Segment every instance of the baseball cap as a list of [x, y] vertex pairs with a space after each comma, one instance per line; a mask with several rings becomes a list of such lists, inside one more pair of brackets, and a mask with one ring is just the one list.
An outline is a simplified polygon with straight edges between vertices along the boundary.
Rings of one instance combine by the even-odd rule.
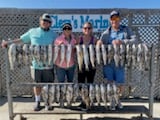
[[48, 13], [44, 13], [41, 17], [42, 20], [46, 20], [47, 21], [52, 22], [52, 20], [49, 14]]
[[114, 12], [113, 10], [110, 14], [110, 18], [115, 15], [118, 16], [120, 16], [120, 13], [119, 12], [114, 10]]
[[62, 29], [67, 28], [71, 28], [72, 30], [72, 25], [69, 23], [65, 23], [62, 25]]

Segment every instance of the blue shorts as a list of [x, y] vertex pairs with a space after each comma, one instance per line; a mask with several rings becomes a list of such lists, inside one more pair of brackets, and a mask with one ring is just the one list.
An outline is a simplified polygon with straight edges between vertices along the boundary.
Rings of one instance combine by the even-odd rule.
[[117, 68], [113, 62], [111, 64], [103, 66], [103, 72], [104, 78], [105, 78], [110, 81], [115, 81], [116, 83], [120, 83], [120, 84], [124, 83], [125, 79], [125, 72], [124, 67], [119, 67], [121, 66], [118, 67]]
[[67, 82], [73, 82], [75, 67], [75, 65], [69, 68], [65, 68], [67, 69], [64, 68], [61, 68], [57, 66], [56, 67], [56, 71], [58, 82], [64, 82], [66, 77], [67, 77]]

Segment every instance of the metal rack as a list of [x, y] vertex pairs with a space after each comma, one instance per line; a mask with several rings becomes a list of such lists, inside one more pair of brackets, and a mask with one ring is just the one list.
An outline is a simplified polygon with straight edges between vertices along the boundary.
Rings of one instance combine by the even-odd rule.
[[[14, 120], [14, 117], [19, 114], [21, 116], [21, 120], [25, 120], [24, 119], [23, 115], [26, 114], [80, 114], [80, 120], [84, 119], [83, 118], [83, 114], [94, 114], [105, 113], [101, 111], [82, 112], [80, 110], [79, 112], [75, 112], [71, 111], [63, 113], [59, 112], [47, 112], [41, 113], [43, 112], [26, 113], [15, 113], [13, 107], [13, 100], [11, 90], [12, 83], [10, 79], [10, 72], [9, 67], [8, 54], [7, 56], [8, 51], [9, 50], [5, 49], [5, 58], [6, 62], [5, 60], [6, 68], [6, 84], [7, 90], [8, 104], [9, 120]], [[153, 119], [153, 111], [154, 95], [154, 86], [155, 86], [154, 82], [155, 80], [153, 74], [154, 70], [153, 72], [155, 60], [155, 53], [156, 47], [154, 44], [151, 48], [151, 54], [150, 69], [151, 67], [150, 71], [149, 86], [149, 102], [148, 100], [149, 107], [148, 109], [144, 109], [140, 111], [140, 116], [142, 117], [144, 112], [147, 116], [151, 119]], [[117, 112], [106, 111], [108, 112], [104, 112], [107, 113], [115, 113]], [[34, 85], [32, 84], [25, 84], [28, 85]], [[122, 112], [123, 114], [123, 111]]]

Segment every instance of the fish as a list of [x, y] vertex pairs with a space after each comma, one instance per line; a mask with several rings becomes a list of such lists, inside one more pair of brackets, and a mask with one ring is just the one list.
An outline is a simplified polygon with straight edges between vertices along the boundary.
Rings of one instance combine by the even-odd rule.
[[67, 105], [69, 108], [71, 105], [72, 100], [73, 102], [73, 94], [74, 92], [73, 85], [69, 84], [70, 85], [67, 85], [66, 95]]
[[60, 46], [56, 45], [54, 47], [54, 54], [53, 63], [55, 64], [56, 61], [58, 57], [60, 48], [58, 47]]
[[14, 70], [16, 59], [16, 53], [17, 55], [16, 47], [16, 43], [15, 45], [14, 43], [10, 45], [8, 51], [8, 57], [10, 65], [10, 70]]
[[98, 44], [94, 47], [96, 47], [96, 60], [98, 65], [102, 64], [101, 63], [101, 58], [100, 45]]
[[18, 44], [16, 48], [17, 48], [17, 55], [16, 53], [18, 65], [19, 67], [21, 64], [25, 64], [23, 62], [23, 50], [22, 46], [23, 48], [22, 44]]
[[48, 56], [47, 45], [42, 45], [40, 51], [42, 52], [40, 52], [42, 56], [41, 61], [41, 62], [46, 63], [47, 63], [48, 59], [47, 61]]
[[50, 67], [53, 63], [53, 49], [52, 44], [49, 44], [48, 47], [48, 64]]
[[95, 52], [93, 44], [90, 44], [89, 47], [89, 51], [90, 61], [93, 68], [95, 68]]
[[29, 65], [29, 45], [28, 44], [24, 44], [22, 50], [23, 48], [23, 53], [25, 64], [25, 65]]
[[68, 68], [70, 63], [72, 52], [72, 45], [70, 44], [67, 45], [66, 56], [67, 66]]
[[127, 67], [130, 67], [131, 66], [132, 52], [132, 46], [129, 44], [127, 44], [126, 47], [126, 57], [127, 63]]
[[29, 50], [31, 60], [30, 60], [31, 62], [34, 58], [34, 49], [35, 45], [30, 45]]
[[34, 55], [37, 62], [39, 63], [41, 59], [40, 54], [40, 46], [38, 45], [37, 44], [34, 48]]
[[76, 101], [79, 95], [79, 85], [78, 84], [74, 84], [73, 87], [73, 102], [77, 102]]
[[42, 87], [42, 93], [41, 91], [42, 97], [43, 99], [45, 104], [48, 104], [49, 96], [49, 87], [50, 86], [46, 85]]
[[49, 105], [51, 105], [54, 101], [55, 103], [55, 95], [57, 91], [56, 92], [56, 88], [55, 85], [51, 85], [50, 87], [49, 85]]
[[137, 62], [140, 68], [140, 70], [143, 70], [144, 60], [145, 62], [144, 57], [144, 49], [142, 44], [140, 44], [142, 43], [138, 44], [137, 53]]
[[114, 44], [113, 46], [114, 50], [114, 58], [115, 66], [118, 67], [119, 67], [120, 57], [119, 53], [120, 49], [119, 50], [119, 45]]
[[100, 84], [101, 94], [101, 98], [104, 103], [105, 108], [108, 109], [107, 106], [107, 96], [105, 84], [101, 83], [103, 84]]
[[112, 45], [110, 44], [108, 44], [107, 49], [108, 55], [107, 59], [108, 57], [108, 64], [110, 64], [113, 59], [114, 54], [114, 50]]
[[120, 50], [119, 54], [120, 60], [120, 66], [124, 66], [125, 62], [125, 51], [126, 53], [125, 49], [125, 45], [124, 44], [120, 44]]
[[95, 92], [96, 96], [95, 94], [96, 98], [96, 99], [98, 106], [100, 106], [101, 98], [101, 92], [99, 84], [96, 84], [95, 87]]
[[115, 83], [112, 84], [113, 92], [113, 96], [115, 100], [115, 104], [118, 104], [119, 100], [119, 99], [117, 91], [117, 85], [116, 87]]
[[106, 65], [107, 63], [107, 55], [106, 46], [103, 44], [102, 43], [101, 48], [102, 52], [103, 64]]
[[143, 42], [144, 54], [144, 58], [145, 66], [145, 70], [148, 70], [149, 68], [150, 58], [150, 54], [148, 46], [144, 43]]
[[60, 85], [56, 85], [55, 90], [56, 88], [56, 94], [55, 92], [56, 99], [56, 103], [59, 103], [60, 99]]
[[95, 86], [92, 84], [90, 84], [89, 87], [89, 94], [90, 102], [90, 106], [94, 106], [95, 94]]
[[61, 46], [60, 53], [60, 65], [62, 65], [65, 59], [65, 45], [63, 44], [59, 45]]
[[82, 101], [86, 104], [86, 108], [89, 109], [90, 109], [90, 104], [89, 93], [88, 86], [84, 84], [82, 84], [81, 93]]
[[76, 45], [76, 49], [77, 59], [79, 70], [80, 71], [82, 71], [83, 61], [83, 53], [81, 45]]
[[132, 44], [132, 66], [135, 67], [136, 67], [136, 66], [137, 58], [136, 60], [137, 56], [136, 58], [137, 54], [137, 45], [136, 44]]
[[87, 47], [84, 43], [82, 46], [82, 47], [84, 58], [83, 56], [84, 60], [85, 68], [88, 72], [89, 70], [89, 55]]
[[60, 86], [60, 106], [63, 107], [64, 107], [64, 102], [66, 99], [66, 94], [67, 86], [64, 84]]

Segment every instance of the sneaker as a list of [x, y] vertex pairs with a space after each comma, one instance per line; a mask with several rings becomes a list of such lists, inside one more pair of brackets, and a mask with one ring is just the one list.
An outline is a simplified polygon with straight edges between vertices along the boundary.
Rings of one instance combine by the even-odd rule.
[[117, 105], [117, 106], [119, 109], [123, 109], [123, 106], [120, 101], [119, 101]]
[[36, 103], [36, 104], [34, 108], [34, 111], [40, 111], [41, 109], [40, 105], [40, 101], [39, 101], [37, 102]]
[[84, 102], [80, 102], [82, 103], [77, 107], [84, 111], [86, 111], [87, 110], [86, 105]]
[[45, 110], [48, 111], [53, 110], [53, 107], [48, 105], [45, 105]]

